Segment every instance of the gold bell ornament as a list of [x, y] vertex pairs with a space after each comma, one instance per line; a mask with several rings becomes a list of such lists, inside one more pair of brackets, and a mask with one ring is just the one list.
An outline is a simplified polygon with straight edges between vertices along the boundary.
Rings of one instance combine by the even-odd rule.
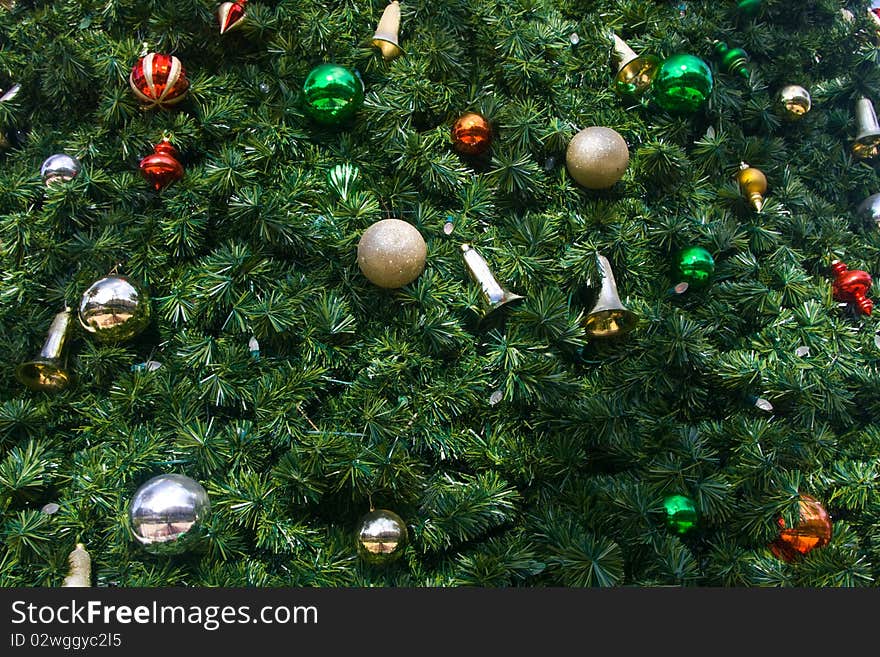
[[391, 61], [405, 54], [399, 43], [399, 31], [401, 19], [401, 12], [399, 2], [395, 0], [385, 7], [385, 9], [370, 43], [370, 45], [379, 49], [385, 61]]
[[741, 192], [758, 213], [762, 212], [764, 201], [764, 195], [767, 191], [768, 185], [765, 174], [757, 168], [752, 167], [745, 163], [741, 163], [737, 178]]
[[461, 248], [466, 266], [473, 281], [480, 285], [483, 299], [484, 309], [482, 322], [494, 317], [499, 310], [524, 299], [523, 296], [510, 292], [499, 283], [490, 269], [485, 259], [472, 247], [468, 244], [462, 244]]
[[601, 278], [601, 288], [596, 302], [584, 321], [584, 326], [588, 335], [593, 338], [609, 338], [622, 336], [634, 329], [638, 322], [637, 315], [624, 306], [620, 300], [614, 276], [610, 263], [606, 257], [597, 253], [597, 263]]
[[89, 554], [82, 543], [77, 543], [74, 550], [70, 552], [68, 556], [69, 570], [67, 576], [63, 579], [62, 587], [91, 587], [91, 559]]
[[858, 133], [852, 146], [853, 155], [859, 159], [874, 158], [880, 151], [880, 128], [874, 106], [870, 99], [863, 97], [857, 101], [855, 113]]
[[619, 95], [640, 96], [648, 90], [659, 69], [661, 63], [658, 57], [651, 55], [640, 56], [618, 36], [614, 33], [613, 37], [615, 58], [618, 70], [615, 77], [614, 88]]
[[16, 370], [16, 376], [19, 381], [32, 390], [39, 391], [53, 392], [62, 390], [68, 386], [71, 376], [65, 366], [63, 355], [64, 348], [70, 330], [72, 315], [72, 310], [68, 307], [55, 315], [43, 346], [38, 355], [33, 359], [20, 365]]

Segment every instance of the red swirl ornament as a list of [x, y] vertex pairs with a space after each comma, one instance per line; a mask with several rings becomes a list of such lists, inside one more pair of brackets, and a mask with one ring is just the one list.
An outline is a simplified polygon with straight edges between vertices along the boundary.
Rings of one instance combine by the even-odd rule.
[[245, 17], [245, 6], [248, 0], [237, 0], [233, 2], [224, 2], [217, 8], [217, 14], [221, 35], [241, 26]]
[[148, 108], [158, 107], [167, 108], [180, 102], [185, 96], [189, 88], [189, 82], [186, 77], [185, 70], [177, 57], [156, 53], [150, 53], [138, 60], [132, 69], [129, 80], [132, 91]]
[[848, 270], [847, 265], [839, 261], [834, 261], [830, 267], [835, 277], [832, 283], [832, 287], [834, 299], [838, 301], [853, 303], [864, 315], [871, 315], [873, 307], [873, 301], [866, 296], [872, 285], [872, 278], [867, 272], [859, 270]]
[[159, 191], [168, 185], [182, 178], [184, 171], [182, 164], [175, 157], [179, 154], [175, 148], [167, 139], [163, 139], [160, 143], [154, 146], [154, 153], [143, 158], [138, 166], [142, 173], [156, 191]]

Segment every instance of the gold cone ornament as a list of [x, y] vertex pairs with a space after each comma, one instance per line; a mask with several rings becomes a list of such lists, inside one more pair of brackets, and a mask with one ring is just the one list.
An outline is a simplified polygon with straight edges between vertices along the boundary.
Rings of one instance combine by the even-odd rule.
[[462, 244], [461, 248], [466, 267], [473, 281], [480, 285], [483, 299], [484, 307], [483, 321], [495, 316], [497, 311], [511, 304], [521, 301], [524, 297], [511, 292], [505, 288], [499, 283], [490, 269], [485, 259], [472, 247], [468, 244]]
[[219, 26], [219, 31], [221, 35], [241, 27], [245, 19], [245, 6], [248, 0], [237, 0], [233, 2], [224, 2], [217, 7], [217, 15]]
[[859, 159], [874, 158], [880, 151], [880, 128], [874, 106], [870, 99], [863, 97], [857, 101], [855, 113], [858, 133], [852, 146], [853, 155]]
[[648, 90], [660, 66], [660, 59], [652, 55], [640, 56], [634, 51], [618, 36], [614, 33], [613, 37], [615, 57], [617, 64], [617, 72], [615, 78], [614, 88], [617, 93], [624, 95], [640, 96]]
[[82, 543], [77, 543], [75, 549], [69, 553], [68, 557], [69, 569], [67, 576], [63, 579], [62, 587], [91, 587], [91, 559], [89, 554]]
[[370, 45], [379, 49], [385, 61], [391, 61], [405, 54], [399, 43], [399, 31], [401, 19], [401, 12], [399, 2], [395, 0], [385, 7], [385, 9], [370, 43]]
[[55, 315], [42, 349], [36, 357], [30, 361], [20, 364], [16, 371], [16, 376], [18, 380], [32, 390], [39, 391], [53, 392], [62, 390], [68, 386], [71, 377], [65, 366], [63, 355], [64, 347], [68, 337], [71, 324], [72, 312], [70, 308], [66, 308]]
[[767, 191], [768, 185], [765, 174], [757, 168], [751, 167], [745, 163], [741, 163], [737, 178], [741, 192], [758, 213], [762, 212], [764, 201], [764, 195]]
[[623, 305], [619, 297], [616, 283], [610, 263], [606, 257], [597, 254], [598, 267], [601, 277], [601, 288], [596, 302], [586, 317], [584, 323], [587, 334], [594, 338], [603, 338], [618, 337], [629, 333], [638, 324], [638, 316]]

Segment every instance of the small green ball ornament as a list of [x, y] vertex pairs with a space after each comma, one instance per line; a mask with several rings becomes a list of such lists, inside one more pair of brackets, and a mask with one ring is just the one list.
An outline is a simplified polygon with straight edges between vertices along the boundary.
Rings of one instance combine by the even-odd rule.
[[705, 249], [697, 246], [693, 246], [684, 249], [678, 254], [676, 265], [677, 284], [687, 283], [689, 289], [703, 289], [710, 283], [715, 267], [714, 257]]
[[751, 16], [757, 14], [760, 9], [762, 4], [762, 0], [737, 0], [737, 7], [744, 15]]
[[667, 527], [672, 531], [680, 535], [687, 533], [696, 526], [697, 520], [697, 514], [695, 506], [691, 499], [682, 495], [673, 495], [665, 498], [664, 503], [667, 520]]
[[688, 54], [676, 54], [664, 61], [653, 82], [653, 98], [662, 109], [674, 114], [686, 114], [695, 112], [704, 106], [714, 86], [713, 76], [707, 64], [698, 57]]
[[363, 103], [364, 97], [364, 85], [359, 76], [348, 68], [330, 63], [326, 63], [317, 66], [309, 73], [303, 85], [305, 108], [308, 115], [316, 121], [324, 125], [337, 126], [350, 119]]

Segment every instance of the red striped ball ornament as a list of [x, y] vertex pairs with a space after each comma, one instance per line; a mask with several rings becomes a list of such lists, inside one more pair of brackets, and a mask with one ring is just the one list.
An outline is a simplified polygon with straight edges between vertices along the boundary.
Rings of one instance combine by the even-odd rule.
[[185, 71], [179, 59], [173, 56], [156, 53], [150, 53], [139, 59], [132, 69], [129, 80], [132, 91], [145, 105], [147, 109], [157, 107], [168, 108], [180, 102], [188, 92], [189, 86]]

